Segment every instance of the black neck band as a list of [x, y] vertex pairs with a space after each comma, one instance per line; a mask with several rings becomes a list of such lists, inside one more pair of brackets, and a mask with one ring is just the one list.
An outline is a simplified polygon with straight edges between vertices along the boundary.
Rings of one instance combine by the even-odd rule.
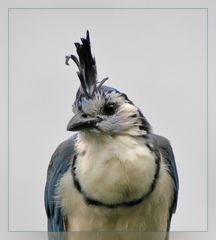
[[150, 150], [154, 151], [155, 155], [155, 160], [156, 168], [153, 180], [150, 187], [148, 191], [141, 196], [143, 197], [126, 202], [117, 203], [111, 204], [104, 203], [88, 196], [83, 190], [79, 181], [75, 173], [76, 167], [77, 156], [74, 157], [72, 164], [72, 172], [74, 185], [78, 191], [82, 194], [87, 204], [96, 206], [101, 207], [111, 208], [126, 207], [131, 207], [140, 203], [146, 199], [153, 191], [155, 188], [159, 174], [160, 168], [160, 155], [157, 151], [150, 149]]

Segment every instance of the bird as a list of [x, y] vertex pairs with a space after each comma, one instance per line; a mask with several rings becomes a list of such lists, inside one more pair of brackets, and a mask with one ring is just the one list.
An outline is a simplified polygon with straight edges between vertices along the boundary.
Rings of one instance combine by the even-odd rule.
[[[104, 85], [108, 78], [98, 81], [96, 61], [92, 53], [89, 31], [87, 30], [86, 37], [81, 38], [81, 42], [75, 42], [77, 55], [66, 55], [65, 62], [69, 66], [69, 61], [73, 61], [78, 69], [77, 73], [80, 83], [72, 108], [74, 114], [67, 126], [67, 130], [75, 133], [57, 147], [51, 158], [48, 168], [45, 189], [45, 206], [47, 217], [47, 230], [49, 234], [49, 239], [64, 239], [63, 235], [72, 231], [77, 232], [99, 232], [92, 239], [116, 239], [108, 236], [104, 232], [129, 233], [146, 233], [153, 232], [160, 233], [158, 239], [165, 240], [169, 239], [169, 235], [172, 217], [177, 208], [179, 184], [178, 174], [172, 147], [168, 139], [154, 133], [150, 124], [140, 109], [130, 100], [126, 94], [112, 87]], [[140, 238], [127, 234], [122, 237], [118, 235], [117, 239], [152, 239], [144, 234]], [[88, 233], [86, 238], [82, 237], [76, 239], [91, 239]]]

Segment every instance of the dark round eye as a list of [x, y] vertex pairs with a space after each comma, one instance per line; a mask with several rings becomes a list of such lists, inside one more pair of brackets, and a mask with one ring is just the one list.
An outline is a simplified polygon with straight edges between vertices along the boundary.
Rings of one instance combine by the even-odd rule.
[[107, 103], [109, 104], [104, 105], [103, 109], [103, 113], [106, 115], [113, 115], [115, 112], [116, 108], [116, 104], [112, 103]]

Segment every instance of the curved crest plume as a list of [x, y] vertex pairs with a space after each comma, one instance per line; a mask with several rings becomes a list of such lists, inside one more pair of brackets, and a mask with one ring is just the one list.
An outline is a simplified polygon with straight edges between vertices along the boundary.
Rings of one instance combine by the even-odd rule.
[[96, 90], [97, 89], [102, 86], [102, 85], [108, 78], [103, 79], [99, 84], [97, 87], [97, 74], [96, 63], [95, 59], [92, 55], [91, 50], [91, 46], [89, 34], [89, 32], [87, 29], [86, 38], [81, 38], [81, 43], [76, 42], [75, 44], [78, 56], [78, 58], [74, 55], [72, 55], [66, 56], [66, 64], [69, 65], [69, 60], [71, 59], [75, 62], [77, 66], [79, 71], [78, 70], [77, 74], [80, 80], [82, 94], [84, 94], [87, 98], [91, 98]]

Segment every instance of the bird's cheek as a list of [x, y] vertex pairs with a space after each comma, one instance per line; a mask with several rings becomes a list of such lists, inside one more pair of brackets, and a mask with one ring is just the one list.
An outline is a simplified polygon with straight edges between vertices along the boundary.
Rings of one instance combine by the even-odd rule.
[[116, 134], [121, 132], [121, 126], [115, 122], [107, 120], [108, 121], [103, 121], [97, 124], [99, 125], [97, 125], [98, 129], [99, 129], [103, 132], [110, 134]]
[[112, 119], [107, 118], [109, 119], [105, 119], [99, 123], [98, 124], [99, 129], [101, 129], [101, 131], [112, 134], [114, 131], [115, 133], [115, 125], [113, 121], [110, 120]]
[[110, 131], [109, 125], [107, 124], [105, 120], [101, 122], [96, 124], [96, 127], [103, 132], [107, 132]]

